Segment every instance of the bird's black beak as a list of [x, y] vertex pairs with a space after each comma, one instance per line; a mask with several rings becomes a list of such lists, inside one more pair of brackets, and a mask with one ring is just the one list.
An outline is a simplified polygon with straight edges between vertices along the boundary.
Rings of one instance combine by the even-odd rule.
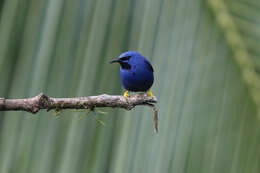
[[109, 62], [110, 63], [112, 64], [113, 63], [117, 63], [115, 62], [120, 63], [121, 62], [120, 59], [114, 59]]

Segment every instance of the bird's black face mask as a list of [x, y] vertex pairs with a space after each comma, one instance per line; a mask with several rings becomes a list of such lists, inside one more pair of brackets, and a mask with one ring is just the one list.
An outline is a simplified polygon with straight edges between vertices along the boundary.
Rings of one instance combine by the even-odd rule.
[[124, 57], [116, 59], [110, 61], [110, 63], [116, 63], [116, 62], [120, 64], [123, 69], [131, 69], [131, 66], [128, 62], [128, 61], [131, 57], [129, 55], [128, 57]]

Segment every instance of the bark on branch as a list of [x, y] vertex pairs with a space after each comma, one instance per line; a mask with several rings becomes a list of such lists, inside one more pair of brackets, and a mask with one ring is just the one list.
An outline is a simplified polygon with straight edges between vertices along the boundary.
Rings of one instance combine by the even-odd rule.
[[157, 100], [154, 96], [152, 100], [148, 95], [144, 93], [133, 95], [126, 99], [122, 96], [117, 96], [104, 94], [102, 95], [85, 97], [67, 98], [56, 98], [50, 97], [42, 93], [36, 96], [31, 98], [19, 99], [10, 99], [0, 98], [0, 111], [26, 111], [34, 114], [38, 112], [39, 110], [44, 109], [48, 111], [53, 109], [57, 110], [68, 109], [87, 109], [94, 110], [94, 108], [99, 107], [123, 108], [127, 110], [130, 110], [139, 105], [145, 105], [149, 106], [153, 108], [154, 116], [154, 128], [156, 133], [158, 130], [158, 111], [153, 103], [157, 103]]

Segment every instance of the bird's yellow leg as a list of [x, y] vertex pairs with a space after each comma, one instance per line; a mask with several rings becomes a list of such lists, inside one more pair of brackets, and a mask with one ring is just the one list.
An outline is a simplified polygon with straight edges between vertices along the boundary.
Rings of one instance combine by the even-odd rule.
[[126, 100], [129, 96], [129, 92], [127, 90], [123, 93], [125, 94], [123, 95]]
[[151, 90], [150, 91], [149, 89], [148, 94], [151, 98], [151, 100], [154, 96]]

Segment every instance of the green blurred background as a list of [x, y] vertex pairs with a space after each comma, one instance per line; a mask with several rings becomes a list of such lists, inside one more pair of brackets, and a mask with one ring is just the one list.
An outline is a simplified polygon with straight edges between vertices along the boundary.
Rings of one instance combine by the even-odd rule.
[[[159, 112], [159, 134], [153, 134], [152, 110], [147, 107], [138, 107], [131, 111], [112, 109], [100, 109], [108, 114], [79, 112], [69, 110], [61, 112], [58, 117], [52, 112], [42, 111], [36, 115], [20, 112], [0, 112], [0, 173], [44, 173], [48, 172], [67, 173], [131, 173], [165, 173], [169, 172], [182, 173], [260, 173], [260, 126], [257, 114], [257, 104], [251, 96], [258, 93], [249, 86], [241, 74], [244, 67], [233, 58], [237, 50], [225, 39], [230, 33], [226, 27], [219, 25], [224, 17], [217, 22], [215, 17], [227, 12], [239, 31], [235, 36], [243, 39], [248, 54], [247, 58], [260, 66], [259, 60], [260, 50], [260, 0], [226, 0], [224, 4], [225, 9], [216, 8], [205, 0], [1, 0], [0, 8], [0, 97], [19, 98], [35, 96], [41, 92], [54, 97], [71, 97], [104, 94], [123, 94], [119, 76], [119, 67], [108, 64], [109, 60], [128, 50], [137, 50], [152, 61], [155, 71], [155, 82], [152, 89], [159, 101], [157, 105]], [[223, 4], [222, 0], [215, 0]]]

